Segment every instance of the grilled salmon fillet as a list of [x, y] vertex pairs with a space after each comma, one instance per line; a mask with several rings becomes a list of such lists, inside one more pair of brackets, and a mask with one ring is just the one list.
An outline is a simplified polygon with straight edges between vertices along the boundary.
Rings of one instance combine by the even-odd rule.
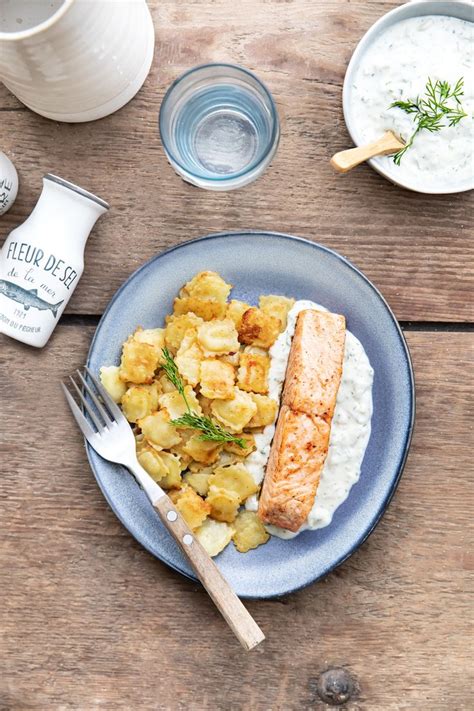
[[298, 530], [306, 519], [313, 505], [322, 469], [327, 456], [332, 419], [341, 378], [345, 341], [345, 318], [340, 315], [312, 310], [306, 310], [299, 313], [289, 356], [283, 398], [259, 503], [258, 514], [262, 521], [294, 532]]

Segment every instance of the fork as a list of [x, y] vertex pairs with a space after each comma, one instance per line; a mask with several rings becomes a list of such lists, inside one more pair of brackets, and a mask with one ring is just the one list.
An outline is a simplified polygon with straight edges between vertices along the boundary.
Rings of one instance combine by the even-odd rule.
[[[63, 382], [62, 387], [73, 415], [86, 440], [97, 453], [106, 460], [123, 465], [131, 472], [148, 497], [162, 522], [174, 538], [190, 563], [199, 579], [217, 607], [245, 649], [250, 650], [264, 640], [265, 636], [215, 564], [164, 491], [150, 476], [139, 463], [136, 456], [135, 440], [131, 427], [118, 406], [86, 366], [84, 376], [78, 369], [76, 372], [82, 388], [78, 386], [74, 378], [70, 376], [71, 383], [90, 420], [89, 422]], [[93, 387], [87, 382], [87, 377], [91, 380]], [[83, 391], [89, 396], [88, 400]]]

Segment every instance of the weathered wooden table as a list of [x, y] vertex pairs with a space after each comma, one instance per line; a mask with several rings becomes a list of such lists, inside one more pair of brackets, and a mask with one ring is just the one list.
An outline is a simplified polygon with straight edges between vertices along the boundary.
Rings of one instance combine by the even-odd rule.
[[[472, 203], [468, 194], [432, 197], [399, 190], [365, 166], [344, 177], [333, 174], [327, 162], [332, 152], [349, 145], [341, 109], [341, 89], [346, 64], [359, 38], [374, 20], [397, 2], [285, 0], [157, 0], [151, 4], [158, 38], [152, 73], [135, 100], [118, 113], [91, 125], [60, 125], [28, 112], [5, 88], [0, 88], [0, 145], [20, 169], [21, 190], [15, 207], [0, 221], [0, 237], [26, 218], [39, 194], [42, 174], [51, 171], [90, 189], [111, 202], [112, 209], [93, 232], [87, 248], [85, 274], [48, 347], [39, 352], [3, 337], [0, 342], [2, 471], [0, 564], [2, 574], [0, 704], [1, 710], [130, 709], [230, 709], [287, 710], [328, 708], [317, 695], [320, 674], [342, 666], [356, 681], [346, 708], [373, 711], [457, 711], [472, 708], [470, 656], [472, 611], [468, 604], [470, 471], [472, 467], [472, 422], [468, 413], [472, 389], [469, 372], [473, 359], [472, 307], [473, 265]], [[382, 290], [404, 327], [413, 358], [417, 384], [417, 424], [407, 468], [392, 504], [377, 530], [355, 555], [323, 581], [285, 599], [250, 603], [248, 607], [267, 633], [267, 642], [250, 654], [243, 653], [202, 589], [165, 567], [141, 548], [120, 525], [100, 494], [87, 463], [81, 439], [67, 412], [58, 387], [59, 379], [83, 363], [98, 319], [119, 284], [142, 262], [168, 246], [212, 231], [256, 228], [283, 231], [317, 240], [349, 257]], [[183, 69], [208, 60], [234, 61], [257, 71], [276, 96], [283, 121], [282, 143], [271, 168], [258, 182], [240, 191], [219, 194], [201, 191], [182, 182], [168, 166], [157, 133], [157, 113], [165, 88]]]

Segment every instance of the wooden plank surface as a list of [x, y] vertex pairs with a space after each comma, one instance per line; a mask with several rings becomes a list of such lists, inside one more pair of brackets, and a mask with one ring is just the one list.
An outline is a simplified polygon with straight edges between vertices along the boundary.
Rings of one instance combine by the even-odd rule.
[[267, 642], [248, 656], [242, 651], [200, 587], [182, 578], [146, 553], [120, 525], [98, 491], [89, 468], [81, 439], [64, 405], [57, 381], [83, 362], [94, 327], [79, 321], [60, 325], [47, 348], [39, 352], [5, 338], [0, 343], [1, 382], [3, 471], [0, 503], [3, 528], [0, 549], [2, 656], [0, 708], [7, 711], [32, 710], [156, 709], [289, 711], [330, 708], [320, 701], [316, 689], [321, 672], [332, 667], [345, 667], [354, 677], [359, 688], [345, 707], [351, 711], [467, 711], [472, 708], [470, 655], [471, 633], [467, 577], [473, 566], [468, 544], [472, 543], [470, 494], [472, 463], [472, 392], [467, 375], [473, 366], [474, 333], [408, 332], [417, 378], [417, 426], [406, 470], [389, 510], [372, 536], [351, 559], [321, 582], [281, 600], [247, 603], [251, 612], [267, 633]]
[[[417, 377], [417, 425], [407, 468], [391, 506], [373, 535], [349, 561], [318, 584], [280, 600], [247, 603], [251, 612], [267, 633], [267, 642], [248, 656], [242, 651], [200, 587], [182, 578], [146, 553], [119, 524], [95, 485], [80, 439], [62, 400], [58, 380], [84, 362], [96, 320], [121, 282], [146, 259], [167, 247], [209, 232], [255, 228], [290, 232], [324, 243], [353, 260], [382, 291], [403, 321], [472, 322], [473, 254], [472, 195], [424, 196], [397, 189], [366, 166], [346, 176], [336, 176], [327, 165], [332, 153], [350, 144], [341, 109], [342, 84], [347, 63], [360, 37], [376, 19], [399, 2], [348, 0], [151, 0], [158, 43], [152, 70], [139, 95], [121, 111], [94, 124], [62, 125], [34, 115], [0, 85], [1, 145], [19, 169], [21, 188], [15, 207], [0, 220], [0, 244], [11, 229], [27, 217], [39, 194], [42, 174], [52, 171], [107, 198], [113, 208], [93, 232], [87, 248], [85, 274], [49, 346], [39, 352], [0, 336], [0, 450], [2, 454], [0, 565], [2, 600], [0, 615], [0, 711], [137, 710], [293, 711], [331, 708], [321, 701], [317, 688], [325, 669], [343, 668], [352, 676], [354, 688], [346, 708], [350, 711], [470, 711], [472, 624], [468, 577], [472, 569], [472, 452], [472, 371], [474, 334], [461, 328], [456, 332], [412, 331], [407, 334]], [[282, 141], [272, 166], [259, 181], [240, 191], [219, 194], [199, 190], [180, 181], [166, 162], [157, 131], [157, 112], [168, 84], [185, 69], [206, 61], [234, 61], [256, 71], [275, 95], [282, 122]]]
[[[137, 97], [121, 111], [94, 124], [74, 125], [53, 123], [26, 110], [4, 89], [0, 89], [2, 148], [18, 166], [22, 186], [16, 205], [0, 222], [0, 240], [28, 215], [39, 194], [42, 175], [50, 170], [107, 198], [113, 209], [101, 220], [88, 243], [85, 275], [67, 309], [70, 314], [100, 314], [122, 281], [144, 261], [166, 247], [210, 232], [255, 228], [288, 232], [318, 241], [341, 252], [359, 266], [383, 292], [400, 320], [455, 321], [472, 320], [473, 254], [471, 195], [423, 196], [393, 186], [365, 165], [347, 176], [335, 175], [327, 162], [333, 152], [350, 144], [341, 109], [342, 84], [346, 65], [360, 37], [379, 16], [399, 3], [387, 2], [290, 0], [286, 2], [262, 0], [155, 0], [150, 3], [157, 33], [157, 47], [152, 72]], [[181, 181], [166, 162], [157, 132], [157, 114], [166, 86], [185, 69], [208, 60], [238, 62], [256, 71], [275, 95], [283, 121], [282, 141], [272, 166], [259, 181], [237, 192], [217, 193], [199, 190]]]

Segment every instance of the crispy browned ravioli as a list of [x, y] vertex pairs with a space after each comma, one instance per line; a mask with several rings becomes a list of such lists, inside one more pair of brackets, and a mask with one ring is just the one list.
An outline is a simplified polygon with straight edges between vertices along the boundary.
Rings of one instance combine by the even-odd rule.
[[[247, 458], [257, 449], [256, 433], [276, 420], [278, 403], [268, 396], [270, 360], [269, 349], [283, 328], [293, 300], [284, 296], [264, 295], [260, 298], [261, 309], [238, 300], [228, 300], [232, 287], [218, 273], [206, 270], [199, 272], [183, 285], [174, 301], [173, 313], [167, 314], [163, 327], [147, 328], [137, 327], [123, 345], [120, 365], [103, 366], [99, 372], [102, 382], [134, 429], [138, 462], [160, 486], [167, 491], [181, 514], [210, 555], [217, 555], [233, 538], [238, 551], [245, 552], [265, 543], [269, 537], [256, 513], [241, 510], [249, 496], [257, 495], [258, 487], [246, 465]], [[221, 433], [216, 441], [202, 438], [203, 430], [185, 426], [178, 420], [187, 414], [205, 418]], [[174, 363], [175, 379], [170, 379], [165, 366], [171, 357]]]

